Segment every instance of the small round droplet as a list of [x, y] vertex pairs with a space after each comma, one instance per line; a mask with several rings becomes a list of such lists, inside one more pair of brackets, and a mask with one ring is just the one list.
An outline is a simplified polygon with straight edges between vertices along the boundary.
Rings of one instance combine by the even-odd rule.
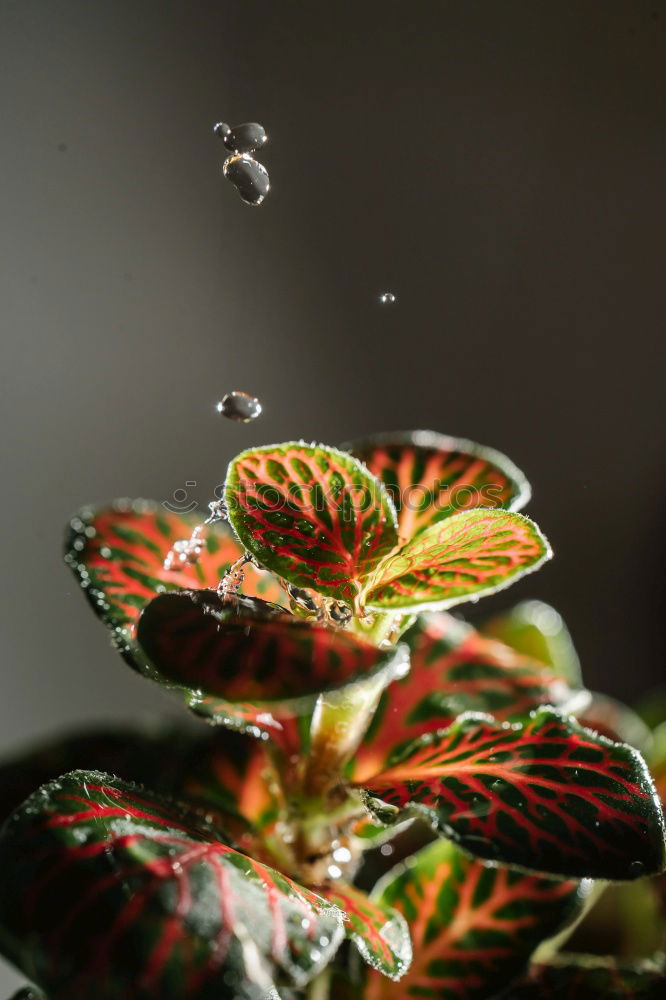
[[234, 391], [225, 395], [221, 401], [217, 403], [216, 408], [219, 413], [227, 418], [235, 421], [247, 423], [259, 417], [262, 412], [262, 406], [259, 400], [246, 393], [238, 391]]
[[348, 624], [353, 616], [352, 610], [343, 602], [333, 601], [326, 605], [326, 613], [329, 620], [333, 625], [340, 626], [344, 626]]
[[223, 122], [218, 122], [213, 129], [213, 133], [217, 136], [224, 140], [231, 132], [231, 128], [227, 123]]
[[263, 147], [268, 142], [268, 137], [263, 126], [255, 122], [249, 122], [233, 127], [223, 137], [225, 147], [231, 152], [240, 154], [253, 152]]
[[632, 877], [636, 878], [640, 877], [644, 874], [645, 870], [644, 864], [640, 861], [636, 860], [631, 862], [629, 866], [629, 872]]
[[379, 296], [379, 300], [380, 304], [385, 305], [390, 305], [396, 303], [396, 296], [391, 292], [384, 292]]
[[257, 161], [247, 153], [230, 155], [224, 163], [223, 168], [224, 175], [237, 189], [243, 201], [250, 205], [257, 206], [263, 202], [270, 189], [270, 182], [267, 170]]

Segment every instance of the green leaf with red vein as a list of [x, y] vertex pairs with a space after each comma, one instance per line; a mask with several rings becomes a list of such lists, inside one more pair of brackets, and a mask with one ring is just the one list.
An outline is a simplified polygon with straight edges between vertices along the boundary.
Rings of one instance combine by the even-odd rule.
[[488, 716], [472, 713], [461, 716], [449, 729], [416, 740], [390, 768], [365, 783], [368, 806], [373, 814], [387, 822], [408, 810], [426, 815], [445, 836], [476, 856], [555, 875], [625, 880], [661, 871], [664, 866], [664, 820], [647, 767], [635, 749], [609, 741], [552, 710], [541, 707], [523, 724], [499, 723]]
[[558, 705], [566, 703], [572, 695], [566, 683], [548, 668], [496, 641], [486, 638], [466, 624], [443, 612], [420, 616], [417, 622], [403, 638], [410, 650], [411, 669], [407, 675], [391, 684], [384, 692], [371, 726], [351, 765], [354, 777], [361, 780], [385, 768], [418, 736], [449, 726], [464, 711], [485, 711], [502, 721], [522, 717], [541, 704]]
[[561, 1000], [637, 1000], [661, 1000], [666, 994], [666, 961], [663, 953], [657, 954], [654, 958], [632, 962], [624, 962], [608, 957], [568, 954], [558, 955], [551, 963], [534, 965], [527, 976], [503, 995], [501, 1000], [547, 1000], [552, 997]]
[[137, 632], [138, 641], [162, 677], [173, 684], [233, 703], [249, 701], [271, 706], [272, 713], [279, 717], [282, 703], [286, 703], [288, 715], [294, 704], [308, 698], [312, 703], [320, 692], [340, 688], [389, 667], [403, 653], [400, 648], [380, 649], [349, 633], [303, 622], [274, 605], [248, 599], [223, 600], [212, 590], [160, 595], [142, 613]]
[[480, 630], [486, 635], [499, 640], [517, 651], [547, 665], [574, 685], [580, 685], [582, 680], [580, 663], [570, 634], [560, 614], [548, 604], [537, 600], [528, 600], [520, 603], [508, 611], [494, 616], [481, 625]]
[[[244, 552], [228, 526], [222, 522], [203, 526], [203, 547], [197, 563], [170, 570], [164, 569], [164, 560], [175, 542], [189, 538], [194, 528], [202, 523], [202, 518], [189, 514], [172, 513], [157, 503], [144, 500], [118, 500], [106, 507], [85, 507], [71, 520], [66, 539], [65, 560], [75, 573], [93, 609], [111, 630], [114, 641], [130, 664], [145, 672], [146, 665], [134, 642], [134, 628], [143, 607], [161, 592], [186, 588], [215, 588], [226, 571]], [[243, 590], [245, 594], [279, 602], [285, 595], [275, 578], [249, 567]]]
[[373, 901], [361, 890], [342, 883], [334, 883], [317, 890], [327, 899], [345, 913], [345, 928], [347, 936], [356, 946], [365, 961], [382, 976], [394, 980], [400, 979], [407, 972], [412, 960], [412, 945], [408, 924], [399, 910], [381, 901]]
[[451, 843], [437, 840], [384, 877], [372, 894], [379, 903], [399, 910], [407, 920], [412, 934], [414, 957], [413, 964], [396, 989], [375, 973], [367, 974], [363, 1000], [399, 1000], [416, 996], [436, 1000], [482, 1000], [497, 993], [524, 971], [535, 948], [577, 914], [583, 895], [578, 882], [545, 878], [513, 871], [504, 867], [490, 867], [466, 856]]
[[341, 933], [340, 914], [321, 898], [272, 869], [235, 851], [198, 818], [136, 787], [95, 772], [74, 772], [39, 790], [6, 825], [0, 839], [0, 941], [6, 955], [49, 992], [82, 1000], [121, 1000], [131, 983], [136, 1000], [218, 1000], [225, 997], [258, 1000], [281, 978], [302, 986], [334, 955]]
[[336, 449], [299, 443], [287, 443], [247, 451], [239, 455], [229, 466], [225, 489], [225, 496], [230, 522], [244, 545], [266, 567], [300, 588], [309, 588], [354, 607], [357, 603], [362, 582], [397, 544], [396, 512], [384, 488], [357, 459]]
[[365, 606], [379, 610], [448, 608], [461, 602], [503, 589], [516, 579], [537, 569], [552, 554], [547, 541], [534, 523], [522, 515], [498, 510], [473, 510], [456, 514], [442, 522], [428, 527], [396, 553], [383, 562], [369, 583], [364, 598]]
[[429, 525], [439, 522], [461, 510], [476, 508], [500, 508], [518, 510], [530, 500], [531, 490], [523, 473], [502, 453], [468, 441], [426, 431], [384, 434], [342, 446], [365, 464], [372, 474], [382, 481], [398, 512], [398, 531], [404, 543]]
[[264, 839], [272, 835], [284, 805], [279, 790], [279, 780], [265, 742], [221, 727], [207, 728], [202, 732], [164, 726], [157, 728], [108, 728], [85, 732], [37, 746], [0, 766], [0, 823], [38, 787], [69, 771], [84, 769], [108, 772], [128, 781], [136, 781], [162, 795], [174, 797], [214, 818], [243, 850], [258, 852], [265, 858]]

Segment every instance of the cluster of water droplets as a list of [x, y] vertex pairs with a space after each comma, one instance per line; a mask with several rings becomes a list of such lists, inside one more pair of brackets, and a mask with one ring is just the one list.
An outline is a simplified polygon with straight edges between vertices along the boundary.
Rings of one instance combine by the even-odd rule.
[[237, 189], [242, 200], [247, 204], [257, 206], [263, 202], [270, 189], [270, 180], [266, 168], [250, 154], [262, 148], [268, 140], [265, 130], [259, 123], [251, 122], [232, 127], [223, 122], [219, 122], [214, 127], [214, 134], [221, 138], [225, 147], [231, 154], [223, 163], [223, 174]]
[[286, 582], [284, 586], [288, 596], [290, 609], [297, 617], [326, 624], [334, 628], [344, 628], [349, 624], [353, 616], [353, 612], [344, 602], [325, 597], [309, 589], [301, 588]]

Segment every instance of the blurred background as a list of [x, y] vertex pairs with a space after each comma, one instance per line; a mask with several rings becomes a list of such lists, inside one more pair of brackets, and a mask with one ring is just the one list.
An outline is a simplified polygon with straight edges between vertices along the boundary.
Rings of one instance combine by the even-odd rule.
[[[528, 510], [549, 536], [557, 557], [541, 571], [474, 609], [488, 613], [532, 595], [554, 603], [571, 627], [589, 684], [631, 701], [663, 677], [663, 627], [657, 602], [665, 549], [659, 518], [663, 490], [664, 274], [666, 111], [666, 4], [661, 0], [578, 0], [574, 4], [440, 0], [289, 3], [47, 0], [0, 0], [1, 201], [2, 453], [4, 515], [0, 748], [6, 753], [69, 724], [175, 710], [164, 694], [133, 675], [113, 652], [60, 557], [62, 528], [79, 505], [125, 495], [171, 500], [178, 489], [205, 507], [232, 454], [251, 445], [301, 437], [333, 443], [373, 431], [423, 427], [465, 436], [504, 450], [529, 475], [535, 494]], [[217, 120], [263, 122], [271, 139], [260, 157], [271, 172], [272, 191], [262, 208], [248, 208], [220, 173], [225, 151], [210, 129]], [[266, 414], [253, 425], [235, 425], [216, 416], [215, 401], [232, 388], [260, 396]], [[378, 304], [385, 290], [397, 296], [394, 306]], [[16, 980], [0, 973], [0, 994]]]

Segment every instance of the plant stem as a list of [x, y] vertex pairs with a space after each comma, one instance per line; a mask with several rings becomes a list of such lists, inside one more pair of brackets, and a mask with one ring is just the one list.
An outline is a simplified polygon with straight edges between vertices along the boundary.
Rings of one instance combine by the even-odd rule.
[[331, 983], [331, 969], [327, 968], [322, 971], [311, 983], [308, 990], [308, 1000], [329, 1000]]

